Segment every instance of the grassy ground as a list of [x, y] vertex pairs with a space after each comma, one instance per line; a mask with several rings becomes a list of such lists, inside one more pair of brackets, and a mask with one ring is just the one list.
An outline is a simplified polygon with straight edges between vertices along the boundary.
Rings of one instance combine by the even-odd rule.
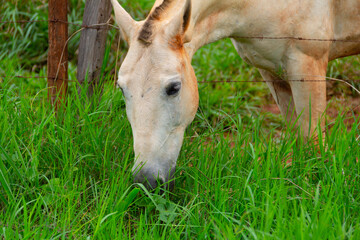
[[[336, 105], [336, 115], [329, 118], [325, 141], [328, 148], [323, 148], [310, 141], [305, 143], [296, 138], [296, 128], [285, 126], [278, 115], [264, 113], [263, 105], [268, 105], [269, 93], [264, 83], [200, 84], [200, 108], [193, 124], [189, 127], [178, 162], [176, 185], [174, 192], [161, 195], [150, 193], [140, 185], [132, 184], [131, 168], [134, 160], [130, 127], [125, 115], [124, 102], [120, 92], [114, 89], [111, 83], [115, 56], [108, 56], [105, 90], [102, 97], [96, 96], [89, 101], [83, 96], [76, 96], [76, 86], [72, 82], [66, 110], [56, 115], [48, 105], [46, 82], [35, 78], [19, 79], [10, 77], [16, 75], [45, 75], [46, 71], [43, 60], [36, 57], [46, 53], [40, 44], [30, 45], [43, 39], [46, 34], [40, 29], [36, 31], [22, 31], [30, 34], [26, 42], [20, 30], [11, 36], [9, 26], [1, 25], [0, 44], [8, 44], [0, 47], [0, 74], [9, 76], [0, 78], [0, 238], [11, 239], [241, 239], [360, 239], [360, 169], [359, 116], [357, 112], [343, 113], [336, 100], [354, 94], [341, 84], [333, 84], [328, 96], [334, 96], [330, 104]], [[238, 80], [259, 79], [258, 72], [241, 61], [227, 40], [202, 48], [194, 58], [194, 64], [199, 80], [221, 80], [229, 78]], [[329, 69], [329, 76], [355, 79], [359, 72], [359, 57], [333, 62]], [[45, 18], [46, 1], [33, 1], [27, 8]], [[26, 9], [22, 4], [10, 1], [6, 10], [18, 18], [21, 9]], [[69, 79], [75, 79], [76, 43], [74, 39], [69, 75]], [[149, 8], [151, 1], [128, 2], [131, 9]], [[113, 40], [117, 33], [110, 33], [108, 50], [116, 47]], [[71, 11], [72, 18], [79, 20], [82, 12]], [[81, 1], [70, 1], [72, 5], [81, 9]], [[132, 10], [139, 17], [145, 13]], [[291, 159], [292, 165], [285, 164]], [[30, 42], [28, 46], [20, 45]]]

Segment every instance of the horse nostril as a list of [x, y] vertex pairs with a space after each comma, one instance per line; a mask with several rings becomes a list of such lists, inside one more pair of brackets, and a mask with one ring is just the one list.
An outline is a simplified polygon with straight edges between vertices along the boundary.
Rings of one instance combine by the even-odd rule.
[[156, 176], [150, 172], [148, 171], [144, 171], [143, 169], [134, 175], [134, 182], [136, 183], [140, 183], [144, 184], [144, 186], [150, 190], [150, 189], [154, 189], [158, 187], [158, 186], [162, 186], [165, 182], [160, 176]]
[[157, 186], [161, 186], [162, 187], [165, 183], [165, 182], [162, 178], [158, 178], [156, 179], [157, 185]]
[[160, 176], [159, 172], [156, 172], [151, 169], [142, 167], [142, 169], [136, 172], [134, 172], [134, 182], [143, 184], [148, 190], [152, 190], [158, 187], [161, 187], [162, 189], [166, 189], [171, 191], [174, 187], [174, 181], [173, 177], [175, 170], [175, 168], [174, 168], [170, 170], [168, 175], [164, 177], [165, 176]]
[[161, 178], [157, 178], [153, 176], [151, 177], [149, 177], [145, 179], [145, 182], [143, 182], [148, 189], [154, 189], [158, 187], [159, 186], [163, 186], [161, 185], [165, 182], [160, 179]]

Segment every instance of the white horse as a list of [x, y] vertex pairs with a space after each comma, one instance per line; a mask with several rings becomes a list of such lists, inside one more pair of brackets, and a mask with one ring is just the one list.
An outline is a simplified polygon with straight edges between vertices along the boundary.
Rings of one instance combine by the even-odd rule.
[[[122, 90], [126, 100], [126, 112], [132, 127], [136, 160], [133, 170], [135, 182], [147, 183], [152, 189], [160, 183], [167, 183], [173, 176], [183, 139], [185, 129], [193, 120], [198, 107], [198, 95], [197, 82], [191, 62], [194, 53], [201, 47], [211, 42], [230, 37], [237, 51], [244, 60], [257, 67], [267, 84], [283, 115], [290, 121], [298, 117], [304, 136], [308, 136], [313, 133], [326, 107], [326, 84], [325, 80], [327, 64], [331, 60], [360, 53], [360, 0], [156, 0], [155, 4], [146, 20], [137, 22], [122, 8], [116, 0], [111, 0], [114, 8], [116, 21], [120, 28], [123, 36], [130, 46], [126, 57], [120, 69], [117, 84]], [[305, 40], [305, 39], [322, 39], [325, 41]], [[342, 41], [327, 41], [334, 38]], [[263, 40], [251, 38], [261, 36]], [[266, 39], [267, 37], [280, 39]]]

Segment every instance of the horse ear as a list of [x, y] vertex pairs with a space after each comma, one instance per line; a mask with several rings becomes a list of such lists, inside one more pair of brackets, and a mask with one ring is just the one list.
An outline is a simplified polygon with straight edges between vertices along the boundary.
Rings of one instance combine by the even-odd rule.
[[178, 35], [181, 35], [183, 39], [185, 38], [185, 34], [189, 27], [191, 18], [191, 0], [186, 0], [180, 11], [178, 11], [175, 15], [170, 21], [167, 27], [170, 35], [169, 37], [172, 38]]
[[135, 29], [136, 25], [136, 21], [132, 19], [132, 18], [122, 7], [118, 2], [118, 0], [111, 0], [115, 14], [115, 18], [116, 22], [120, 28], [121, 33], [124, 39], [129, 43], [131, 39]]

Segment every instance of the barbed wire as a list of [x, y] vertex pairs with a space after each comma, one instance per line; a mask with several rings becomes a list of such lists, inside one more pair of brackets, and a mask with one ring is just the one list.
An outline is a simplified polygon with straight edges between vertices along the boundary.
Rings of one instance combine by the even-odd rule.
[[[353, 82], [360, 82], [360, 79], [352, 80], [346, 80], [329, 77], [319, 76], [310, 76], [313, 77], [324, 78], [322, 79], [287, 79], [267, 80], [226, 80], [202, 81], [198, 81], [198, 83], [205, 83], [209, 84], [214, 83], [239, 83], [237, 82], [250, 83], [256, 82], [261, 83], [267, 83], [292, 82], [326, 82], [331, 81], [340, 82], [346, 84], [360, 95], [360, 89], [358, 89], [352, 85], [350, 84]], [[309, 76], [310, 75], [306, 76], [309, 77]]]
[[[354, 80], [350, 79], [346, 80], [322, 76], [302, 76], [304, 77], [323, 78], [321, 79], [306, 79], [302, 78], [298, 79], [287, 79], [283, 75], [284, 79], [268, 80], [212, 80], [198, 81], [199, 84], [229, 83], [263, 83], [296, 82], [321, 82], [336, 81], [341, 82], [347, 85], [360, 94], [360, 91], [354, 86], [350, 83], [360, 82], [360, 79], [356, 79]], [[70, 37], [67, 42], [76, 34], [80, 32], [85, 29], [106, 29], [110, 30], [111, 28], [115, 29], [119, 29], [118, 27], [113, 25], [109, 23], [110, 19], [105, 23], [89, 25], [85, 25], [61, 20], [56, 19], [52, 20], [47, 20], [30, 20], [8, 21], [0, 21], [0, 24], [32, 23], [45, 22], [61, 23], [80, 27], [80, 29], [76, 30]], [[253, 39], [261, 41], [266, 40], [283, 40], [306, 41], [331, 42], [341, 42], [345, 43], [360, 42], [360, 40], [344, 39], [318, 39], [314, 38], [292, 37], [283, 37], [249, 36], [244, 36], [242, 37], [236, 37], [239, 39]], [[17, 75], [13, 76], [5, 75], [0, 75], [0, 78], [6, 79], [7, 78], [35, 79], [50, 79], [54, 81], [59, 80], [70, 82], [80, 83], [76, 80], [66, 79], [62, 79], [57, 76], [56, 77], [42, 76], [23, 76]], [[359, 106], [354, 108], [347, 111], [346, 114], [352, 111], [353, 113]], [[66, 51], [64, 47], [63, 52]]]
[[236, 37], [236, 39], [248, 39], [267, 40], [288, 40], [307, 41], [311, 41], [330, 42], [350, 42], [348, 43], [355, 42], [360, 42], [360, 40], [348, 39], [320, 39], [312, 38], [294, 37], [275, 37], [257, 36], [239, 36], [241, 37]]
[[0, 75], [0, 78], [6, 79], [7, 78], [14, 78], [31, 79], [54, 79], [52, 80], [56, 79], [64, 81], [73, 82], [77, 82], [76, 80], [64, 79], [56, 77], [40, 76], [29, 76], [13, 75], [12, 76], [6, 75]]
[[[323, 77], [326, 78], [322, 80], [316, 79], [289, 79], [267, 80], [211, 80], [197, 81], [197, 83], [202, 84], [223, 83], [264, 83], [271, 82], [269, 83], [289, 82], [320, 82], [337, 81], [341, 81], [349, 84], [352, 82], [360, 82], [360, 79], [352, 80], [345, 80], [328, 77]], [[76, 80], [64, 79], [56, 77], [40, 76], [31, 76], [11, 75], [0, 75], [0, 78], [20, 78], [29, 79], [33, 78], [38, 79], [47, 79], [45, 78], [56, 79], [71, 82], [77, 82]]]
[[[345, 80], [322, 76], [311, 76], [321, 78], [323, 79], [288, 79], [266, 80], [224, 80], [198, 81], [199, 84], [224, 83], [267, 83], [271, 82], [276, 83], [284, 81], [289, 82], [319, 82], [336, 81], [344, 83], [351, 87], [355, 91], [360, 94], [360, 91], [352, 85], [351, 86], [350, 82], [360, 82], [360, 79], [352, 80]], [[28, 20], [6, 21], [0, 21], [0, 24], [34, 23], [45, 22], [60, 23], [81, 27], [73, 33], [67, 41], [65, 47], [71, 38], [71, 37], [85, 29], [105, 29], [110, 30], [111, 28], [116, 29], [120, 28], [109, 23], [110, 19], [105, 23], [89, 25], [80, 24], [56, 19], [48, 20], [50, 19], [42, 19], [40, 20]], [[276, 37], [268, 36], [237, 36], [236, 39], [244, 39], [264, 41], [265, 40], [285, 40], [302, 41], [325, 42], [359, 43], [360, 40], [350, 39], [325, 39], [309, 38], [289, 36]], [[21, 75], [10, 76], [6, 75], [0, 76], [0, 78], [10, 78], [33, 79], [50, 79], [54, 81], [59, 80], [78, 83], [78, 81], [69, 79], [60, 79], [56, 73], [56, 77], [42, 76], [19, 76]], [[61, 58], [62, 59], [65, 48], [64, 47]], [[360, 106], [358, 106], [350, 111], [353, 111]]]
[[[101, 28], [108, 29], [109, 26], [110, 27], [115, 29], [119, 29], [119, 27], [117, 27], [108, 23], [101, 24], [85, 25], [72, 22], [65, 21], [57, 19], [49, 20], [42, 19], [44, 20], [27, 20], [9, 21], [0, 21], [0, 24], [7, 24], [26, 23], [32, 23], [45, 22], [49, 22], [56, 23], [58, 22], [66, 24], [71, 25], [77, 26], [82, 28], [99, 29], [103, 29]], [[107, 25], [108, 27], [106, 27]]]
[[[360, 40], [352, 39], [335, 39], [307, 38], [302, 37], [286, 36], [279, 37], [263, 36], [236, 36], [237, 39], [247, 39], [268, 40], [287, 40], [308, 41], [333, 42], [342, 42], [353, 43], [360, 42]], [[90, 28], [95, 29], [108, 28], [105, 26], [109, 26], [116, 29], [119, 29], [119, 27], [112, 25], [108, 23], [104, 24], [100, 24], [86, 25], [55, 19], [51, 20], [43, 19], [41, 20], [28, 20], [6, 21], [0, 21], [0, 24], [6, 24], [27, 23], [48, 22], [54, 22], [54, 23], [58, 22], [66, 24], [73, 25], [83, 28]]]
[[[350, 79], [346, 80], [333, 78], [324, 76], [310, 76], [324, 79], [289, 79], [265, 80], [222, 80], [198, 81], [199, 84], [224, 83], [267, 83], [272, 82], [274, 83], [283, 81], [288, 82], [318, 82], [337, 81], [342, 82], [348, 85], [360, 94], [360, 91], [350, 84], [353, 82], [360, 82], [360, 79]], [[85, 25], [72, 22], [55, 19], [51, 20], [45, 19], [41, 19], [39, 20], [27, 20], [5, 21], [0, 21], [0, 24], [32, 23], [45, 22], [61, 23], [81, 27], [66, 41], [69, 41], [72, 36], [85, 29], [111, 29], [109, 28], [120, 29], [116, 26], [110, 24], [110, 19], [105, 23], [96, 24], [90, 25]], [[292, 37], [287, 37], [253, 36], [240, 36], [239, 39], [254, 39], [262, 41], [263, 40], [285, 40], [308, 41], [333, 42], [360, 42], [360, 40], [346, 39], [318, 39], [314, 38]], [[21, 75], [11, 76], [5, 75], [0, 77], [3, 78], [18, 78], [29, 79], [33, 78], [38, 79], [46, 79], [61, 80], [71, 82], [78, 82], [75, 80], [65, 79], [61, 79], [57, 77], [41, 76], [19, 76]]]
[[198, 83], [209, 83], [207, 84], [216, 83], [234, 83], [241, 82], [248, 83], [255, 82], [259, 83], [274, 82], [272, 83], [281, 82], [316, 82], [335, 81], [344, 81], [349, 83], [354, 82], [360, 82], [360, 79], [353, 80], [331, 79], [318, 80], [314, 79], [280, 79], [278, 80], [212, 80], [206, 81], [208, 80], [202, 81], [198, 81]]

